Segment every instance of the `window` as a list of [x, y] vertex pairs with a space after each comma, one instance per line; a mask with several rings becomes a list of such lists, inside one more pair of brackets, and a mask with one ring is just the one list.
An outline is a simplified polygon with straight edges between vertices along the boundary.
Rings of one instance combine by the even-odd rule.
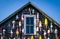
[[36, 34], [36, 29], [35, 31], [36, 27], [36, 19], [35, 15], [24, 15], [24, 29], [25, 33], [23, 34], [28, 35], [32, 35]]

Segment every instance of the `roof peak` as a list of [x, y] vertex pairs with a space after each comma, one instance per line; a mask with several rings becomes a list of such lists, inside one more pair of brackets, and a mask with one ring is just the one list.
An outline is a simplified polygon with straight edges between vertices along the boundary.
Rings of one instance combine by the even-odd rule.
[[27, 4], [31, 4], [33, 3], [29, 1]]
[[30, 0], [29, 3], [31, 3]]

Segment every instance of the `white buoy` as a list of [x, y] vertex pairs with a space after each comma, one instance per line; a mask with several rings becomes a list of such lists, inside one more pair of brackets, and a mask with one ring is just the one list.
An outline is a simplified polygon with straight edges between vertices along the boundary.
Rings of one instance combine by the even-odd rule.
[[55, 34], [57, 34], [57, 29], [55, 29]]
[[39, 19], [39, 13], [37, 11], [37, 19]]
[[15, 23], [14, 19], [12, 22], [13, 26], [12, 28], [14, 29]]
[[46, 39], [51, 39], [49, 37]]
[[16, 17], [17, 20], [19, 18], [17, 14]]
[[49, 35], [50, 31], [49, 29], [47, 33], [48, 33]]
[[4, 28], [3, 30], [3, 34], [4, 34], [6, 30]]
[[38, 26], [36, 31], [39, 31], [39, 27]]
[[12, 23], [15, 24], [15, 21], [13, 19]]
[[1, 36], [1, 39], [3, 39], [3, 36]]
[[46, 35], [46, 31], [44, 31], [44, 37]]
[[14, 37], [13, 39], [15, 39]]
[[22, 33], [24, 33], [24, 27], [22, 30]]
[[24, 20], [24, 17], [22, 13], [21, 19]]
[[50, 28], [53, 28], [52, 22]]
[[19, 26], [21, 26], [21, 21], [19, 21]]
[[11, 32], [11, 36], [12, 38], [13, 31], [11, 29], [10, 34]]

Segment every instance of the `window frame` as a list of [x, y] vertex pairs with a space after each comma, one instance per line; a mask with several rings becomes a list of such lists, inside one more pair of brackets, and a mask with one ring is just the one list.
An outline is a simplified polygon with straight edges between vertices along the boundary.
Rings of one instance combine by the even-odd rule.
[[[24, 35], [36, 35], [36, 15], [24, 15]], [[32, 34], [27, 34], [26, 31], [26, 17], [34, 17], [34, 33]]]

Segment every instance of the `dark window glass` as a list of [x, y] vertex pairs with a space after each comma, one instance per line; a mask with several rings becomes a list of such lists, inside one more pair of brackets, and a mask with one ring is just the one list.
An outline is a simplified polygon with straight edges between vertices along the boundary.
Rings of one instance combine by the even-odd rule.
[[34, 34], [34, 17], [26, 17], [26, 34]]
[[30, 25], [29, 24], [29, 17], [26, 17], [26, 24]]
[[29, 26], [26, 26], [26, 33], [29, 34]]
[[34, 34], [34, 26], [30, 26], [30, 33], [33, 34]]
[[32, 17], [30, 17], [30, 24], [33, 25], [34, 25], [34, 18]]

